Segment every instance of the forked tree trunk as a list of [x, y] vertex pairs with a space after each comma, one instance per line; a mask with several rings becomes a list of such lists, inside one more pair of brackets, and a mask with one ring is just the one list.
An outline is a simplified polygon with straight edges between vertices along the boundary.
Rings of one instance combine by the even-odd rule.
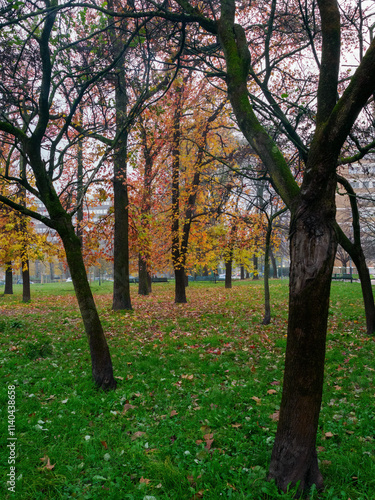
[[91, 358], [93, 379], [97, 386], [105, 390], [114, 389], [116, 386], [116, 380], [114, 379], [111, 359], [108, 346], [96, 307], [90, 286], [88, 281], [83, 259], [79, 237], [75, 234], [74, 227], [68, 223], [63, 227], [59, 226], [59, 233], [62, 239], [79, 307], [83, 321], [89, 344]]
[[13, 279], [12, 262], [6, 262], [5, 267], [6, 268], [5, 273], [5, 285], [4, 294], [13, 294]]
[[300, 480], [299, 491], [307, 491], [314, 483], [318, 489], [323, 488], [323, 479], [319, 470], [316, 449], [316, 439], [322, 394], [326, 336], [331, 278], [337, 241], [333, 218], [329, 221], [326, 215], [320, 215], [316, 207], [299, 212], [292, 223], [290, 243], [291, 260], [289, 318], [283, 392], [280, 410], [279, 422], [269, 469], [269, 479], [274, 479], [279, 488], [286, 491], [289, 484], [296, 485]]

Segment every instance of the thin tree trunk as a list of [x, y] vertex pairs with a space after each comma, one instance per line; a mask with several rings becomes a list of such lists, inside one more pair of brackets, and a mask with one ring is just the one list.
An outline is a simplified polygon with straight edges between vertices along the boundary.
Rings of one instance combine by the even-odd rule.
[[229, 260], [225, 262], [225, 288], [228, 289], [232, 288], [232, 259], [231, 256]]
[[245, 269], [243, 265], [241, 265], [240, 268], [240, 279], [243, 280], [245, 279]]
[[372, 287], [370, 274], [367, 266], [365, 257], [362, 248], [360, 244], [352, 243], [345, 235], [340, 228], [338, 228], [339, 242], [344, 249], [351, 257], [357, 269], [359, 275], [365, 311], [367, 332], [368, 335], [373, 335], [375, 331], [375, 312], [374, 297]]
[[145, 162], [145, 166], [143, 182], [143, 193], [141, 211], [141, 225], [145, 237], [142, 242], [142, 250], [139, 254], [138, 266], [139, 270], [139, 281], [138, 294], [143, 295], [147, 295], [151, 293], [151, 283], [152, 283], [150, 270], [151, 264], [151, 239], [150, 235], [151, 231], [150, 227], [151, 209], [151, 200], [152, 192], [151, 190], [152, 180], [153, 160], [154, 156], [151, 151], [151, 147], [148, 147], [148, 139], [146, 130], [141, 116], [140, 115], [141, 137], [143, 148], [143, 154]]
[[259, 280], [258, 265], [258, 258], [255, 254], [253, 257], [253, 269], [254, 267], [253, 276], [253, 280]]
[[30, 261], [26, 258], [21, 260], [23, 260], [22, 266], [23, 266], [22, 270], [23, 292], [23, 302], [28, 303], [26, 302], [30, 302], [31, 298], [30, 279], [29, 262]]
[[[29, 242], [28, 242], [27, 219], [23, 214], [19, 214], [20, 219], [20, 223], [19, 227], [22, 235], [23, 241], [23, 245], [21, 251], [22, 280], [23, 286], [23, 302], [27, 303], [31, 300], [30, 279], [29, 265], [28, 252], [28, 248]], [[23, 154], [21, 154], [20, 163], [20, 175], [21, 179], [26, 180], [26, 162], [25, 158]], [[23, 186], [20, 186], [20, 204], [26, 208], [27, 203], [26, 190]]]
[[263, 319], [262, 324], [266, 325], [270, 324], [271, 318], [270, 293], [269, 284], [270, 252], [270, 245], [272, 229], [272, 222], [268, 221], [266, 236], [265, 248], [264, 265], [264, 284], [265, 310]]
[[354, 244], [349, 240], [343, 232], [340, 227], [337, 227], [338, 231], [339, 242], [346, 252], [350, 255], [356, 266], [360, 279], [365, 310], [367, 331], [367, 335], [372, 335], [375, 331], [375, 305], [370, 276], [363, 251], [361, 241], [360, 219], [357, 201], [355, 193], [350, 183], [344, 178], [338, 175], [338, 180], [344, 187], [348, 193], [352, 212], [352, 224], [354, 240]]
[[[113, 162], [114, 218], [114, 278], [112, 310], [132, 310], [131, 301], [129, 279], [129, 239], [128, 235], [129, 227], [129, 212], [128, 207], [129, 203], [127, 185], [127, 156], [128, 128], [126, 123], [128, 102], [125, 75], [125, 64], [124, 57], [120, 55], [123, 48], [123, 42], [118, 32], [117, 34], [112, 25], [109, 32], [112, 42], [113, 57], [118, 57], [118, 61], [116, 67], [115, 100], [117, 142], [114, 149]], [[109, 1], [109, 8], [114, 8], [113, 2]]]
[[4, 294], [13, 294], [13, 278], [12, 261], [11, 263], [10, 261], [5, 263], [5, 285]]
[[180, 245], [180, 177], [180, 150], [181, 132], [182, 100], [183, 86], [176, 86], [176, 96], [173, 120], [172, 155], [172, 259], [174, 268], [175, 280], [175, 303], [186, 303], [185, 277], [185, 255], [181, 252]]
[[275, 257], [271, 246], [270, 251], [270, 256], [272, 264], [273, 272], [273, 278], [276, 279], [278, 278], [277, 267], [277, 265]]

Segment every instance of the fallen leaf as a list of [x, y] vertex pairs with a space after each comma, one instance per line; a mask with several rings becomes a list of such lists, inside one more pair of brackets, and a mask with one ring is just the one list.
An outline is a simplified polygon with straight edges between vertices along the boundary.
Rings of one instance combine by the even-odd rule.
[[196, 441], [197, 446], [198, 445], [204, 442], [202, 441], [204, 440], [199, 439], [197, 440]]
[[150, 483], [150, 479], [144, 478], [142, 477], [144, 476], [141, 477], [139, 482], [141, 483], [148, 484]]
[[136, 407], [136, 406], [129, 403], [126, 403], [123, 408], [123, 412], [122, 412], [123, 414], [127, 412], [130, 409], [135, 409]]
[[194, 375], [181, 375], [181, 378], [191, 380], [194, 378]]
[[330, 432], [326, 432], [325, 435], [326, 438], [330, 438], [334, 437], [334, 434], [333, 433], [329, 431]]
[[170, 417], [174, 417], [172, 416], [179, 415], [177, 414], [179, 413], [174, 410], [173, 409], [170, 413]]
[[340, 386], [336, 385], [333, 387], [337, 390], [341, 390], [343, 388]]
[[273, 389], [271, 389], [267, 391], [267, 394], [271, 394], [270, 395], [278, 393], [277, 392], [277, 391]]
[[135, 432], [131, 437], [132, 442], [133, 441], [138, 438], [141, 437], [147, 433], [140, 431]]
[[108, 449], [108, 445], [107, 445], [106, 441], [100, 441], [104, 448], [107, 449]]
[[113, 377], [120, 380], [122, 380], [120, 381], [124, 380], [124, 377], [118, 376]]
[[261, 405], [261, 399], [255, 396], [254, 395], [251, 399], [255, 401], [257, 405]]
[[234, 428], [239, 428], [243, 425], [239, 423], [234, 424], [230, 425]]
[[280, 382], [278, 381], [274, 381], [269, 384], [275, 386], [277, 385], [280, 385]]
[[50, 462], [50, 458], [46, 455], [42, 458], [39, 459], [45, 464], [43, 468], [43, 469], [52, 470], [53, 470], [56, 464], [51, 464]]
[[201, 490], [194, 494], [194, 496], [189, 500], [197, 500], [203, 498], [204, 494], [204, 490]]
[[279, 421], [279, 411], [277, 411], [271, 415], [270, 414], [270, 418], [274, 421]]

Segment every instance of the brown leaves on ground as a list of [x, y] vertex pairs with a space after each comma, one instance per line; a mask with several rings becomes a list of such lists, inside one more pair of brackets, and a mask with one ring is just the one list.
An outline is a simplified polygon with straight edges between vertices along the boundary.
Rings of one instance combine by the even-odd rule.
[[50, 459], [46, 454], [44, 457], [40, 458], [40, 462], [41, 460], [44, 465], [42, 468], [43, 469], [49, 470], [53, 470], [56, 464], [51, 464]]

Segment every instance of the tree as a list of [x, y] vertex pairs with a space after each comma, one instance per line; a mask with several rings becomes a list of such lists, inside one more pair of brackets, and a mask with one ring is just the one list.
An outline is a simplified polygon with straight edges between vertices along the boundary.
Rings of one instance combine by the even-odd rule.
[[[63, 56], [70, 57], [70, 62], [75, 61], [71, 51], [78, 43], [69, 44], [69, 16], [63, 16], [60, 23], [56, 23], [58, 3], [45, 1], [43, 11], [31, 5], [21, 6], [14, 12], [6, 8], [1, 9], [1, 78], [2, 108], [0, 118], [0, 131], [10, 147], [5, 171], [2, 176], [7, 182], [21, 185], [36, 198], [43, 202], [48, 212], [48, 218], [4, 195], [0, 195], [0, 201], [21, 213], [39, 220], [59, 233], [63, 243], [90, 348], [93, 380], [102, 389], [110, 389], [116, 387], [109, 350], [88, 281], [82, 256], [81, 245], [72, 222], [73, 213], [64, 209], [66, 188], [58, 195], [58, 181], [62, 174], [64, 155], [67, 149], [66, 141], [68, 128], [74, 117], [78, 106], [86, 90], [99, 78], [98, 74], [91, 78], [77, 65], [74, 72], [69, 73], [69, 63], [63, 64]], [[28, 168], [26, 177], [14, 176], [8, 167], [19, 160], [19, 150]], [[77, 83], [66, 94], [64, 86], [73, 80]], [[60, 74], [66, 70], [67, 74], [62, 79]], [[17, 61], [16, 67], [7, 60]], [[60, 111], [55, 110], [60, 104]]]
[[[225, 78], [229, 97], [240, 129], [267, 169], [275, 188], [291, 211], [290, 249], [291, 253], [290, 297], [287, 347], [283, 391], [278, 428], [270, 465], [269, 475], [283, 491], [290, 485], [299, 483], [299, 489], [303, 491], [314, 485], [319, 489], [323, 487], [323, 479], [319, 469], [315, 444], [322, 393], [326, 334], [332, 269], [337, 246], [337, 227], [335, 219], [336, 170], [340, 153], [355, 121], [375, 89], [375, 42], [371, 43], [352, 77], [339, 85], [340, 39], [341, 26], [339, 6], [335, 0], [318, 0], [321, 35], [321, 61], [309, 39], [311, 32], [295, 38], [299, 50], [290, 48], [289, 30], [305, 14], [296, 9], [289, 15], [290, 25], [285, 31], [284, 44], [278, 44], [278, 57], [273, 64], [273, 68], [290, 53], [295, 55], [312, 46], [313, 55], [318, 61], [315, 122], [310, 120], [312, 135], [311, 142], [303, 144], [305, 165], [301, 187], [297, 184], [285, 158], [256, 115], [249, 99], [248, 77], [255, 77], [254, 65], [257, 61], [258, 47], [247, 40], [256, 30], [250, 29], [247, 34], [242, 25], [235, 22], [236, 13], [241, 23], [243, 17], [234, 0], [225, 0], [205, 6], [205, 11], [185, 0], [176, 0], [179, 8], [169, 13], [167, 4], [158, 4], [160, 11], [174, 19], [183, 11], [179, 19], [185, 23], [198, 23], [203, 30], [217, 37], [225, 59]], [[260, 46], [264, 58], [269, 57], [269, 48], [272, 40], [275, 15], [285, 13], [283, 6], [273, 1], [264, 12], [271, 15], [264, 27], [265, 37]], [[299, 141], [285, 120], [285, 124], [294, 140]], [[267, 93], [267, 87], [258, 85], [258, 89]], [[250, 54], [254, 47], [254, 64]], [[271, 73], [266, 73], [265, 78], [269, 80]]]

